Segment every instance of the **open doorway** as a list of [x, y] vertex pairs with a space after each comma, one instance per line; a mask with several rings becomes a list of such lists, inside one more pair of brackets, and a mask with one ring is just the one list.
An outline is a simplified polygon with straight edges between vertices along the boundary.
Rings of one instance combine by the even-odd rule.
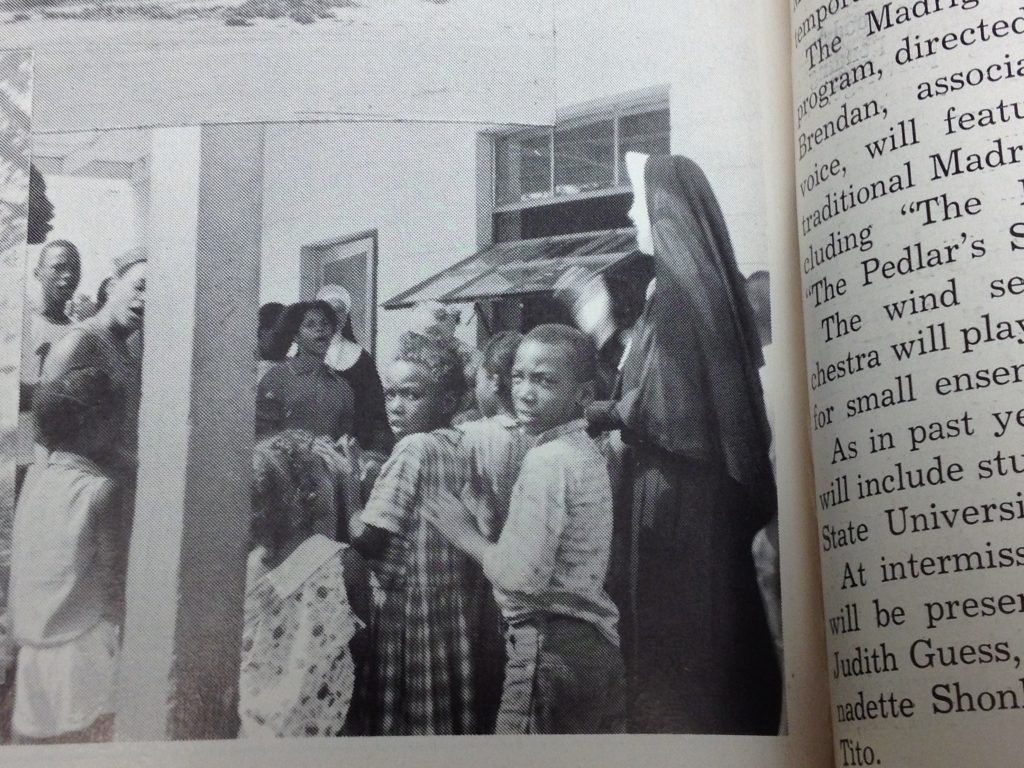
[[370, 230], [335, 239], [331, 239], [302, 246], [300, 252], [300, 298], [305, 301], [314, 298], [318, 290], [325, 285], [337, 285], [342, 287], [350, 294], [352, 301], [350, 315], [356, 339], [371, 355], [376, 355], [377, 315], [376, 311], [377, 299], [378, 238], [377, 230]]

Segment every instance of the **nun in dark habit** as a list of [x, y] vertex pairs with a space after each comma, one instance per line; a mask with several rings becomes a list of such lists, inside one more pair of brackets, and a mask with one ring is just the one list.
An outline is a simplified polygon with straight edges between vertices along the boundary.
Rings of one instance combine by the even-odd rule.
[[720, 208], [702, 170], [688, 158], [627, 153], [627, 164], [634, 191], [633, 218], [639, 250], [653, 257], [656, 276], [639, 320], [628, 334], [613, 400], [595, 402], [588, 414], [593, 432], [620, 429], [625, 448], [611, 583], [622, 613], [621, 631], [629, 678], [630, 732], [776, 735], [780, 716], [781, 678], [750, 555], [752, 538], [776, 512], [776, 488], [769, 457], [770, 436], [758, 371], [763, 362], [760, 340]]

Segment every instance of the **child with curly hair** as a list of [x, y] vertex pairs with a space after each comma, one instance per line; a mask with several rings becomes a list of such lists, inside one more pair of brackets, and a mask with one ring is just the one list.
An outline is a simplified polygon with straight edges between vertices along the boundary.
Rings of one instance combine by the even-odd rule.
[[[347, 482], [346, 507], [350, 510], [353, 545], [369, 559], [375, 581], [368, 672], [370, 732], [379, 735], [467, 734], [475, 732], [472, 631], [473, 598], [480, 569], [426, 523], [421, 510], [443, 495], [458, 494], [467, 480], [467, 465], [458, 451], [459, 433], [450, 426], [467, 388], [463, 362], [453, 342], [440, 336], [408, 333], [401, 338], [399, 351], [385, 374], [385, 398], [389, 424], [399, 442], [379, 475], [364, 509], [357, 481]], [[359, 477], [354, 460], [350, 476]]]
[[322, 444], [308, 431], [286, 430], [257, 444], [254, 455], [252, 535], [257, 545], [248, 561], [239, 703], [242, 737], [333, 736], [359, 733], [358, 713], [352, 703], [359, 669], [360, 633], [369, 610], [365, 566], [357, 552], [314, 531], [322, 495], [333, 492]]

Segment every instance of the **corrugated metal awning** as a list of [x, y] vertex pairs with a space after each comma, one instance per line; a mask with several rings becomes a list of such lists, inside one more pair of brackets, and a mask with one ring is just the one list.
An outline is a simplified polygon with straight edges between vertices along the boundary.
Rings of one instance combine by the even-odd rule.
[[636, 253], [635, 230], [631, 228], [618, 229], [497, 243], [459, 262], [385, 302], [384, 309], [406, 308], [427, 300], [453, 303], [511, 297], [552, 292], [556, 282], [569, 268], [578, 268], [595, 275], [601, 273]]

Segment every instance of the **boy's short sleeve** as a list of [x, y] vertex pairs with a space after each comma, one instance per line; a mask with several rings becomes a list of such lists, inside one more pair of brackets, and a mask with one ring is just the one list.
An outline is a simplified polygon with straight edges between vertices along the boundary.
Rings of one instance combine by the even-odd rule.
[[428, 468], [431, 454], [430, 435], [418, 434], [403, 439], [396, 447], [392, 455], [383, 466], [360, 518], [364, 524], [385, 530], [398, 535], [405, 535], [416, 523], [416, 504], [419, 498], [423, 472]]

